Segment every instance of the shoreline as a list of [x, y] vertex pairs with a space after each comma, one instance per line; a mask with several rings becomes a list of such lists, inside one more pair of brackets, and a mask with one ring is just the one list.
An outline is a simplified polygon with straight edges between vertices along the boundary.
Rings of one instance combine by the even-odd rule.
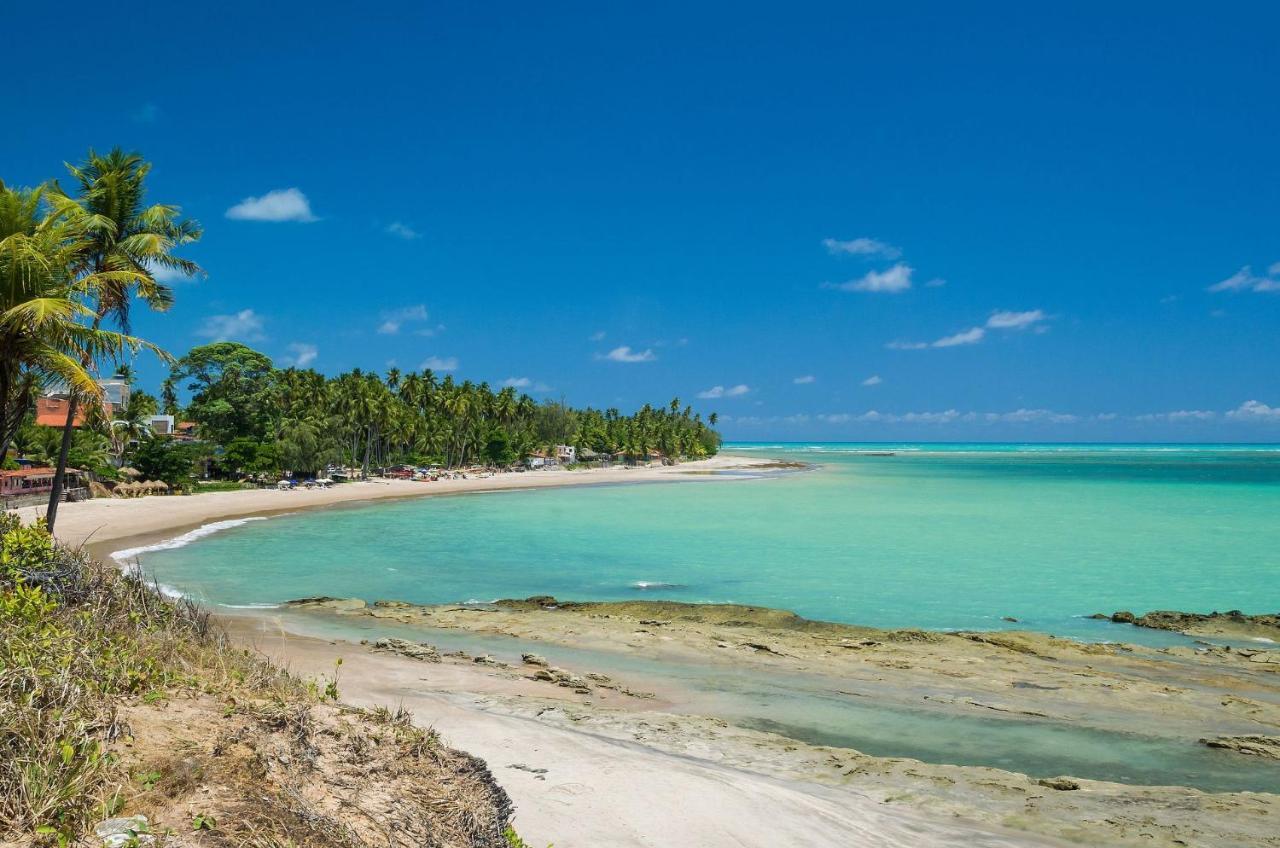
[[[921, 710], [960, 723], [973, 718], [1129, 733], [1153, 724], [1172, 742], [1195, 741], [1197, 733], [1242, 735], [1280, 729], [1280, 682], [1261, 676], [1272, 670], [1230, 651], [1081, 644], [1029, 632], [950, 634], [813, 622], [759, 607], [730, 609], [719, 620], [684, 616], [678, 603], [634, 601], [565, 604], [563, 611], [521, 601], [506, 610], [454, 605], [350, 604], [344, 609], [220, 609], [213, 612], [235, 641], [309, 675], [330, 674], [341, 657], [343, 701], [405, 706], [459, 747], [486, 759], [524, 813], [517, 822], [530, 844], [647, 846], [652, 844], [775, 845], [837, 844], [857, 833], [886, 848], [911, 845], [1058, 846], [1062, 840], [1125, 845], [1229, 844], [1270, 846], [1262, 824], [1280, 814], [1280, 795], [1201, 790], [1026, 774], [980, 765], [947, 765], [899, 756], [872, 756], [845, 742], [804, 741], [785, 726], [750, 725], [718, 711], [720, 700], [693, 696], [674, 669], [713, 664], [743, 678], [788, 688], [795, 683], [883, 710]], [[533, 472], [427, 484], [404, 481], [355, 482], [325, 491], [284, 493], [266, 490], [67, 504], [60, 516], [59, 537], [106, 559], [111, 553], [161, 542], [214, 523], [397, 499], [574, 486], [728, 480], [780, 468], [775, 458], [723, 454], [710, 460], [660, 468]], [[423, 662], [359, 644], [358, 638], [321, 636], [308, 626], [290, 630], [290, 619], [361, 621], [370, 636], [457, 633], [441, 663]], [[545, 644], [547, 653], [573, 649], [602, 662], [567, 662], [564, 681], [539, 679], [506, 647], [496, 659], [466, 652], [496, 642]], [[655, 804], [674, 814], [670, 821], [654, 821]], [[645, 675], [626, 666], [635, 658], [651, 665]], [[651, 685], [664, 669], [674, 675], [667, 686]]]
[[[572, 618], [562, 630], [533, 622], [548, 658], [521, 658], [526, 632], [517, 640], [501, 622], [469, 622], [474, 611], [458, 612], [458, 631], [485, 637], [478, 649], [454, 641], [420, 653], [411, 628], [396, 619], [405, 608], [386, 606], [387, 618], [362, 616], [360, 607], [328, 604], [304, 615], [360, 619], [368, 639], [326, 637], [270, 612], [220, 615], [234, 640], [306, 674], [325, 675], [341, 659], [341, 698], [366, 703], [402, 703], [454, 745], [486, 759], [518, 805], [517, 827], [534, 843], [560, 846], [686, 844], [761, 846], [843, 844], [855, 833], [880, 846], [1117, 844], [1272, 846], [1268, 822], [1280, 813], [1280, 795], [1252, 792], [1207, 792], [1175, 785], [1130, 785], [1057, 774], [1038, 778], [995, 767], [946, 765], [807, 742], [760, 727], [748, 727], [682, 701], [678, 677], [654, 698], [645, 674], [584, 663], [583, 646], [598, 646], [600, 636], [589, 620], [621, 639], [635, 630], [642, 615], [560, 613]], [[958, 666], [1038, 684], [1016, 691], [1051, 700], [1055, 686], [1093, 667], [1094, 690], [1135, 686], [1152, 668], [1144, 662], [1125, 680], [1101, 655], [1035, 658], [1016, 649], [957, 639], [956, 644], [906, 641], [892, 644], [890, 655], [877, 657], [846, 650], [869, 662], [871, 675], [838, 671], [837, 685], [859, 700], [881, 697], [868, 686], [876, 676], [891, 676], [903, 656], [937, 655], [940, 662], [923, 675], [932, 685], [972, 685], [946, 676]], [[733, 649], [733, 675], [772, 674], [794, 646], [775, 629], [742, 629], [737, 641], [767, 638], [773, 650]], [[988, 711], [995, 720], [1023, 723], [1017, 702], [1000, 703], [981, 694], [965, 701], [940, 699], [933, 705], [949, 714]], [[683, 644], [658, 655], [662, 669], [678, 667]], [[1148, 702], [1166, 684], [1153, 681], [1135, 700]], [[654, 804], [674, 815], [673, 821], [654, 821]], [[1215, 678], [1230, 671], [1215, 666], [1196, 670]], [[751, 825], [737, 831], [724, 817]], [[511, 642], [500, 651], [494, 643], [505, 635]], [[679, 626], [674, 620], [650, 631]], [[683, 802], [697, 796], [696, 810]]]
[[[560, 469], [498, 474], [492, 477], [446, 480], [431, 482], [381, 479], [340, 484], [331, 488], [282, 492], [274, 489], [250, 489], [179, 496], [155, 496], [125, 499], [104, 498], [60, 505], [55, 536], [69, 547], [85, 547], [98, 558], [109, 559], [112, 552], [161, 542], [218, 521], [280, 515], [310, 510], [385, 501], [509, 491], [523, 491], [574, 486], [618, 485], [640, 483], [725, 481], [733, 477], [720, 472], [773, 472], [783, 468], [803, 470], [776, 458], [721, 453], [714, 457], [671, 466], [568, 470]], [[27, 506], [11, 510], [28, 523], [45, 514], [42, 506]]]

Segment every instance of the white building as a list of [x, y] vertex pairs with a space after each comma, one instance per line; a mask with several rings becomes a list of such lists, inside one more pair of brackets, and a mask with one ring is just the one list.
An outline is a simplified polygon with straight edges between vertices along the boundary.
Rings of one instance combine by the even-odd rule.
[[157, 435], [172, 435], [175, 431], [175, 418], [171, 415], [154, 415], [149, 420], [149, 426], [153, 433]]
[[571, 464], [576, 462], [576, 448], [571, 445], [556, 445], [554, 449], [557, 462], [561, 464]]

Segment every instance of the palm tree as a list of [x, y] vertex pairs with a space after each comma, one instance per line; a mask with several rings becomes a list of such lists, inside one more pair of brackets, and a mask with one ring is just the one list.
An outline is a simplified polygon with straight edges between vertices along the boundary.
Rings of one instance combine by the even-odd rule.
[[80, 302], [84, 291], [101, 280], [100, 274], [77, 279], [72, 269], [85, 242], [88, 224], [81, 208], [42, 187], [34, 190], [9, 189], [0, 181], [0, 462], [4, 459], [38, 389], [55, 380], [92, 397], [101, 392], [84, 362], [139, 346], [135, 339], [85, 326], [80, 321], [93, 313]]
[[[145, 206], [145, 181], [151, 167], [140, 155], [115, 148], [103, 157], [90, 149], [85, 165], [66, 167], [79, 185], [77, 202], [85, 213], [86, 231], [72, 271], [78, 277], [95, 281], [87, 290], [94, 303], [92, 329], [97, 330], [105, 318], [111, 317], [123, 333], [129, 333], [132, 298], [139, 297], [152, 308], [163, 312], [173, 304], [172, 290], [155, 279], [155, 272], [162, 269], [188, 277], [204, 273], [194, 262], [172, 255], [172, 249], [199, 240], [202, 231], [196, 222], [180, 218], [179, 208], [162, 204]], [[67, 457], [80, 393], [71, 389], [62, 445], [46, 515], [49, 529], [53, 529], [62, 492]], [[82, 364], [87, 368], [95, 360], [87, 359]]]

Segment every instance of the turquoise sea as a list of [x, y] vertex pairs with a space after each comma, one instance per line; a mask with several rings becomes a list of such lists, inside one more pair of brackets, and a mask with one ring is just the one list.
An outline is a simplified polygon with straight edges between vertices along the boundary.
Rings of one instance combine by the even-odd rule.
[[140, 552], [144, 565], [163, 582], [214, 604], [255, 605], [318, 594], [431, 603], [549, 594], [568, 599], [660, 598], [753, 604], [791, 609], [808, 617], [886, 627], [963, 628], [1031, 628], [1086, 639], [1142, 638], [1158, 642], [1169, 637], [1087, 619], [1089, 613], [1155, 609], [1276, 611], [1280, 596], [1280, 446], [1244, 445], [737, 444], [725, 450], [815, 463], [816, 470], [692, 484], [664, 483], [483, 494], [354, 506], [243, 523], [190, 544]]
[[[888, 627], [996, 629], [1029, 628], [1081, 639], [1188, 644], [1181, 635], [1092, 620], [1089, 613], [1153, 609], [1277, 611], [1280, 602], [1280, 445], [764, 444], [726, 445], [727, 452], [812, 463], [813, 470], [721, 475], [693, 483], [654, 483], [482, 494], [368, 504], [212, 525], [171, 541], [125, 552], [164, 584], [215, 606], [260, 607], [311, 594], [431, 602], [481, 601], [546, 593], [569, 599], [653, 598], [755, 604], [792, 609], [808, 617]], [[535, 649], [567, 667], [600, 668], [678, 684], [690, 693], [687, 709], [817, 743], [847, 746], [878, 755], [1007, 768], [1039, 776], [1066, 774], [1135, 783], [1178, 783], [1213, 790], [1280, 791], [1280, 773], [1271, 765], [1151, 736], [870, 706], [825, 690], [800, 677], [764, 679], [714, 668], [684, 668], [539, 644]], [[477, 648], [518, 661], [519, 644], [493, 637], [436, 632], [429, 638], [442, 646]], [[303, 615], [288, 626], [316, 627]], [[372, 627], [359, 619], [333, 627]]]

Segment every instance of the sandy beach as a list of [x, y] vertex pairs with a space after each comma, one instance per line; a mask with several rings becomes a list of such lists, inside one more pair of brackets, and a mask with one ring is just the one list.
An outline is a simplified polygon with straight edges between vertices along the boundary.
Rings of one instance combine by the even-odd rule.
[[[477, 607], [427, 606], [363, 599], [297, 605], [273, 614], [222, 616], [232, 638], [305, 675], [330, 675], [341, 658], [340, 697], [356, 705], [404, 705], [453, 745], [485, 759], [517, 805], [516, 826], [531, 844], [560, 846], [801, 846], [851, 843], [872, 846], [1039, 846], [1075, 844], [1273, 846], [1278, 796], [1248, 792], [1210, 793], [1174, 786], [1132, 786], [1066, 776], [1046, 781], [995, 768], [931, 764], [815, 744], [734, 723], [704, 711], [677, 682], [626, 671], [628, 657], [671, 668], [708, 667], [765, 683], [787, 674], [819, 690], [889, 709], [925, 709], [943, 717], [974, 715], [1117, 733], [1149, 731], [1173, 744], [1194, 746], [1206, 727], [1237, 738], [1271, 735], [1280, 724], [1280, 683], [1268, 655], [1248, 650], [1085, 645], [1033, 633], [947, 635], [824, 624], [761, 608], [632, 602], [595, 604], [514, 603]], [[249, 491], [66, 504], [57, 531], [67, 544], [88, 546], [100, 555], [174, 536], [211, 522], [375, 500], [557, 486], [719, 479], [709, 472], [776, 468], [772, 460], [724, 456], [673, 467], [572, 472], [551, 471], [432, 483], [372, 481], [307, 492]], [[596, 651], [599, 666], [566, 668], [521, 658], [518, 645]], [[495, 658], [480, 648], [452, 652], [422, 647], [443, 632], [510, 645]], [[369, 634], [368, 643], [313, 635], [354, 623]], [[392, 632], [410, 640], [378, 647], [376, 641]]]
[[[704, 481], [715, 478], [707, 472], [760, 469], [776, 466], [776, 461], [759, 458], [722, 455], [672, 466], [570, 470], [554, 469], [427, 482], [386, 479], [341, 484], [325, 489], [282, 491], [262, 489], [200, 493], [195, 495], [123, 499], [105, 498], [61, 505], [55, 533], [62, 542], [74, 546], [86, 545], [99, 554], [125, 547], [116, 543], [126, 539], [137, 545], [172, 536], [215, 521], [327, 507], [366, 501], [571, 486], [674, 481]], [[46, 512], [43, 506], [29, 506], [14, 510], [26, 521], [35, 520]]]
[[[661, 714], [638, 711], [621, 695], [616, 722], [582, 723], [590, 711], [568, 692], [465, 657], [427, 664], [391, 654], [371, 653], [361, 645], [296, 636], [255, 617], [227, 619], [233, 637], [300, 672], [315, 675], [332, 673], [336, 659], [343, 659], [340, 683], [341, 699], [359, 705], [405, 705], [422, 724], [435, 728], [451, 744], [485, 759], [517, 805], [515, 825], [530, 844], [563, 848], [669, 846], [781, 846], [858, 845], [892, 848], [968, 845], [983, 848], [1066, 845], [1058, 840], [987, 824], [956, 821], [953, 817], [921, 812], [784, 772], [785, 752], [777, 739], [748, 737], [717, 748], [691, 745], [708, 727], [697, 720], [665, 730]], [[646, 725], [671, 738], [671, 748], [641, 742], [635, 732]], [[756, 762], [736, 758], [763, 744]], [[780, 767], [773, 771], [759, 767], [766, 759]]]
[[[602, 844], [580, 836], [599, 820], [616, 830], [608, 844], [788, 845], [841, 843], [841, 834], [864, 833], [869, 845], [999, 844], [1198, 845], [1273, 845], [1280, 796], [1251, 792], [1209, 793], [1173, 785], [1137, 786], [1062, 775], [1043, 780], [996, 768], [934, 764], [803, 742], [688, 710], [677, 685], [625, 672], [626, 663], [547, 670], [512, 656], [481, 658], [457, 652], [426, 663], [397, 651], [416, 653], [415, 640], [377, 648], [378, 627], [418, 628], [424, 642], [444, 631], [510, 637], [515, 645], [583, 649], [651, 659], [676, 667], [721, 666], [740, 680], [755, 675], [763, 687], [787, 674], [827, 692], [892, 709], [933, 711], [941, 720], [977, 715], [1020, 724], [1154, 735], [1193, 748], [1207, 727], [1241, 738], [1268, 738], [1280, 724], [1280, 658], [1246, 649], [1086, 645], [1033, 633], [948, 635], [824, 624], [761, 608], [640, 602], [552, 605], [518, 602], [482, 608], [323, 601], [294, 605], [291, 614], [360, 622], [373, 644], [300, 637], [285, 630], [299, 619], [236, 618], [232, 625], [236, 637], [306, 673], [321, 674], [343, 657], [344, 691], [352, 697], [402, 700], [456, 744], [516, 773], [507, 783], [530, 833], [559, 845]], [[637, 795], [663, 800], [673, 783], [699, 802], [701, 814], [650, 821], [648, 808], [630, 807]], [[751, 823], [747, 831], [726, 830], [726, 821]], [[762, 821], [752, 813], [765, 798], [769, 807]], [[540, 776], [513, 765], [549, 769]], [[698, 841], [675, 838], [675, 833], [701, 835]], [[1161, 783], [1177, 784], [1176, 772]]]

